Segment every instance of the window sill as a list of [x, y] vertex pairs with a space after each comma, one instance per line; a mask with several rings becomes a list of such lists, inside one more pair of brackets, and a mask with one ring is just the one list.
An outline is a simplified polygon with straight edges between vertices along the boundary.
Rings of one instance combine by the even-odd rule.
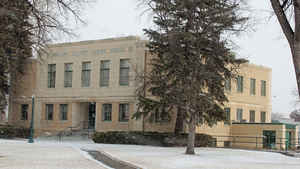
[[102, 120], [102, 122], [112, 122], [112, 120]]
[[130, 120], [125, 121], [127, 120], [120, 120], [122, 121], [119, 120], [120, 123], [128, 123], [129, 121]]

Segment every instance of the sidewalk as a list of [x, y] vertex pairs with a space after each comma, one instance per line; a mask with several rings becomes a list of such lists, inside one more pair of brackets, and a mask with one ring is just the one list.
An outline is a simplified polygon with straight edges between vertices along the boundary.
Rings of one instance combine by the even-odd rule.
[[39, 143], [30, 144], [23, 140], [18, 141], [2, 140], [0, 138], [0, 169], [110, 169], [99, 162], [98, 162], [90, 157], [87, 153], [80, 150], [80, 146], [69, 144], [49, 143]]

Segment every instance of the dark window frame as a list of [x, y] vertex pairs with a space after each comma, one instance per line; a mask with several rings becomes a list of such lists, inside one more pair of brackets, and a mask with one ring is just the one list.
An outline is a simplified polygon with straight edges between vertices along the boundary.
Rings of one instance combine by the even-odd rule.
[[[22, 104], [21, 107], [21, 120], [25, 120], [24, 121], [28, 120], [28, 113], [29, 105], [27, 104]], [[27, 110], [24, 110], [25, 109]]]
[[261, 96], [266, 96], [267, 90], [266, 92], [267, 86], [267, 82], [265, 80], [261, 80]]
[[224, 124], [230, 124], [231, 122], [231, 108], [227, 107], [225, 109], [224, 107], [225, 116], [226, 120], [225, 118]]
[[266, 123], [266, 117], [267, 115], [265, 111], [261, 111], [261, 123]]
[[122, 122], [128, 122], [130, 117], [130, 104], [128, 103], [120, 103], [119, 106], [119, 121]]
[[[73, 74], [73, 63], [65, 63], [64, 66], [64, 87], [67, 88], [72, 88]], [[70, 65], [70, 67], [67, 66]]]
[[68, 119], [68, 104], [60, 104], [60, 120], [63, 121], [67, 121]]
[[244, 77], [239, 75], [237, 78], [237, 92], [239, 93], [243, 93], [244, 83], [243, 85]]
[[102, 107], [102, 121], [104, 121], [111, 122], [112, 120], [112, 104], [106, 103], [107, 104], [103, 104]]
[[255, 118], [256, 114], [255, 116], [255, 110], [250, 110], [249, 113], [249, 122], [254, 123], [255, 123]]
[[91, 70], [92, 70], [91, 66], [92, 66], [90, 61], [85, 61], [87, 62], [82, 62], [82, 66], [81, 79], [81, 87], [90, 87], [91, 85]]
[[[110, 69], [111, 61], [109, 60], [101, 60], [100, 65], [100, 87], [107, 87], [109, 86], [110, 76]], [[106, 79], [105, 80], [105, 75], [108, 78]]]
[[56, 64], [48, 64], [48, 88], [55, 88], [56, 82]]
[[[243, 109], [239, 108], [237, 108], [236, 115], [236, 119], [238, 122], [242, 122], [243, 118]], [[240, 116], [240, 120], [239, 118]]]
[[[46, 104], [46, 111], [45, 116], [46, 114], [45, 119], [45, 120], [49, 120], [52, 121], [53, 120], [54, 112], [54, 105], [52, 104]], [[51, 111], [49, 111], [50, 109], [49, 108], [51, 107]]]
[[256, 79], [254, 78], [250, 78], [250, 95], [256, 95]]
[[[130, 59], [120, 59], [120, 65], [119, 80], [119, 85], [122, 86], [129, 86], [129, 81], [130, 77], [129, 79], [130, 67]], [[121, 72], [124, 72], [127, 71], [126, 74], [126, 76], [123, 76], [124, 73]], [[126, 63], [122, 64], [122, 62], [126, 62], [127, 60], [127, 65]]]

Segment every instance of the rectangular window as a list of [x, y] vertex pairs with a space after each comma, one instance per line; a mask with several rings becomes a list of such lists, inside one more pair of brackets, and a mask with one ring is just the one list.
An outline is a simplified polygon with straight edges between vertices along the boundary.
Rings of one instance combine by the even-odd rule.
[[231, 91], [231, 79], [226, 79], [225, 82], [225, 90], [227, 91]]
[[224, 124], [230, 124], [231, 119], [230, 114], [230, 108], [224, 108], [225, 114], [226, 119], [225, 120]]
[[70, 63], [66, 63], [65, 65], [64, 80], [64, 86], [65, 88], [69, 88], [72, 87], [72, 75], [73, 71], [72, 66], [74, 64]]
[[110, 72], [110, 61], [108, 60], [104, 60], [106, 61], [101, 61], [100, 70], [100, 87], [102, 87], [109, 86]]
[[55, 88], [56, 71], [56, 64], [49, 64], [48, 67], [48, 88]]
[[120, 62], [120, 77], [119, 82], [121, 86], [128, 86], [129, 84], [129, 69], [130, 71], [129, 59], [121, 59]]
[[28, 120], [28, 106], [29, 108], [28, 104], [22, 104], [21, 107], [21, 120]]
[[129, 104], [120, 104], [119, 107], [119, 121], [123, 121], [127, 122], [129, 119]]
[[250, 121], [251, 123], [255, 123], [255, 111], [254, 110], [250, 110]]
[[54, 108], [53, 104], [46, 104], [46, 115], [45, 119], [48, 120], [53, 120], [53, 109], [54, 111], [53, 106]]
[[82, 83], [82, 87], [88, 87], [90, 86], [91, 74], [91, 62], [83, 62], [82, 65], [82, 73], [81, 77]]
[[261, 123], [265, 123], [266, 121], [266, 112], [261, 112]]
[[103, 104], [102, 107], [103, 121], [112, 121], [112, 104]]
[[266, 81], [262, 80], [261, 81], [261, 96], [266, 96]]
[[238, 76], [237, 79], [237, 92], [242, 93], [243, 93], [243, 76]]
[[236, 116], [237, 121], [242, 122], [243, 116], [243, 109], [237, 109], [237, 118]]
[[256, 79], [251, 78], [250, 81], [250, 93], [251, 95], [255, 95], [256, 93]]
[[63, 120], [61, 121], [66, 120], [67, 120], [68, 106], [67, 104], [61, 104], [60, 107], [60, 120]]

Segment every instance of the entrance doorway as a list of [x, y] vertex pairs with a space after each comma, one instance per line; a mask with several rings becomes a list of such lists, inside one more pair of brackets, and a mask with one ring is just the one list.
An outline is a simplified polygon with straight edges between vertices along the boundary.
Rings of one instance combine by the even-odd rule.
[[275, 148], [276, 144], [276, 131], [266, 130], [264, 130], [263, 133], [264, 138], [263, 139], [263, 148], [270, 149], [271, 149]]
[[89, 102], [88, 115], [88, 129], [95, 129], [95, 125], [96, 111], [96, 103], [92, 103], [94, 102], [90, 103]]

